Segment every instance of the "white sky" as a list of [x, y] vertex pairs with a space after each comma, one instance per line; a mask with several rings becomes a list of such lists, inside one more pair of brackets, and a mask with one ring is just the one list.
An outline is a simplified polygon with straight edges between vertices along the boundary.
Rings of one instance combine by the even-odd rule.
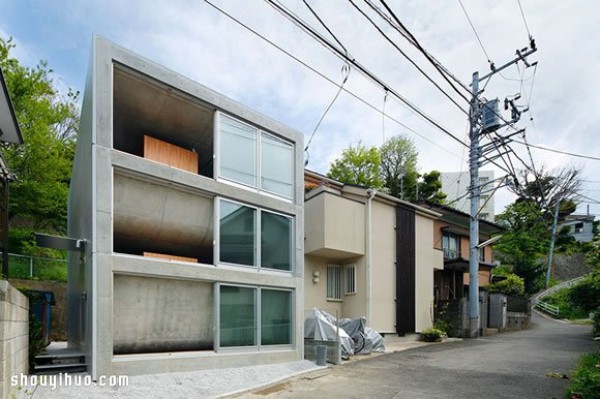
[[[305, 134], [306, 140], [338, 90], [335, 86], [222, 15], [203, 1], [105, 0], [101, 2], [89, 0], [0, 0], [0, 37], [13, 36], [17, 45], [14, 55], [27, 65], [35, 65], [40, 58], [47, 60], [61, 86], [83, 90], [93, 32], [103, 36], [124, 47], [191, 78]], [[600, 126], [600, 50], [599, 31], [600, 9], [593, 0], [566, 1], [521, 0], [526, 20], [540, 50], [528, 59], [540, 62], [533, 80], [533, 68], [511, 67], [492, 78], [483, 95], [486, 99], [524, 93], [519, 105], [526, 105], [529, 99], [531, 112], [524, 115], [518, 126], [526, 127], [529, 142], [561, 150], [600, 157], [600, 145], [596, 131]], [[380, 145], [384, 139], [400, 133], [412, 138], [420, 152], [419, 163], [422, 172], [467, 170], [468, 153], [466, 149], [410, 111], [390, 95], [385, 104], [385, 113], [419, 133], [424, 139], [383, 116], [343, 91], [323, 121], [311, 145], [309, 168], [326, 174], [330, 163], [350, 144]], [[308, 0], [314, 9], [356, 60], [461, 139], [467, 141], [467, 118], [373, 29], [369, 22], [346, 0]], [[488, 73], [487, 60], [457, 0], [448, 1], [388, 0], [389, 5], [425, 48], [463, 82], [470, 83], [472, 72]], [[210, 0], [334, 81], [341, 83], [343, 63], [261, 0]], [[528, 46], [528, 35], [516, 0], [494, 1], [462, 0], [490, 57], [498, 66], [512, 59], [516, 49]], [[585, 196], [600, 201], [600, 162], [532, 149], [536, 166], [550, 168], [573, 166], [583, 169]], [[379, 110], [383, 109], [384, 91], [364, 78], [357, 70], [351, 70], [346, 87]], [[373, 13], [369, 13], [391, 38], [437, 81], [442, 81], [408, 43]], [[327, 37], [331, 39], [300, 0], [282, 2]], [[496, 213], [514, 199], [504, 189], [496, 195]], [[599, 202], [584, 200], [579, 212], [590, 202], [591, 213], [600, 214]], [[466, 102], [444, 84], [449, 94], [466, 109]], [[521, 158], [529, 160], [523, 145], [513, 144]], [[354, 0], [364, 11], [368, 8], [363, 0]]]

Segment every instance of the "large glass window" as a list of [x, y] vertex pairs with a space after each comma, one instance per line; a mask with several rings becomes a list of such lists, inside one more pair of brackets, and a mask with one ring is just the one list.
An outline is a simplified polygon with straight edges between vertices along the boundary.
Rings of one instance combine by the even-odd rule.
[[256, 290], [252, 288], [228, 286], [220, 286], [220, 307], [219, 311], [220, 347], [241, 346], [253, 346], [257, 344], [256, 302]]
[[261, 344], [266, 345], [291, 344], [292, 332], [292, 294], [288, 291], [261, 289]]
[[221, 114], [220, 119], [220, 168], [219, 175], [230, 180], [255, 187], [257, 186], [256, 172], [257, 136], [257, 130], [250, 126], [239, 122], [231, 118]]
[[[294, 234], [293, 219], [290, 217], [220, 199], [219, 222], [219, 262], [250, 266], [259, 266], [263, 268], [286, 271], [293, 271], [293, 240]], [[260, 233], [257, 227], [260, 219]], [[257, 250], [260, 242], [260, 252]]]
[[261, 266], [267, 268], [280, 270], [291, 271], [292, 267], [292, 220], [288, 217], [264, 211], [261, 211]]
[[252, 266], [256, 266], [256, 210], [252, 208], [227, 201], [220, 201], [219, 230], [219, 258], [221, 262], [231, 263]]
[[287, 198], [292, 198], [293, 194], [293, 146], [289, 143], [285, 142], [263, 132], [261, 139], [261, 189], [278, 194]]
[[[288, 290], [280, 290], [261, 288], [219, 285], [219, 337], [220, 347], [235, 347], [269, 345], [291, 345], [293, 337], [293, 299], [292, 292]], [[258, 313], [256, 309], [260, 309], [260, 322], [258, 322]]]
[[220, 144], [219, 155], [219, 177], [287, 198], [293, 198], [294, 192], [294, 144], [223, 114], [219, 114], [219, 140]]

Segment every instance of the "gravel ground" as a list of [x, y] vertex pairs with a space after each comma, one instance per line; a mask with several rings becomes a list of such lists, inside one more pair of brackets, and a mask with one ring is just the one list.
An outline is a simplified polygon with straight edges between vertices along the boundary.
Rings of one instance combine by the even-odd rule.
[[[176, 373], [170, 373], [136, 376], [130, 376], [128, 386], [115, 387], [105, 386], [61, 386], [51, 387], [52, 380], [48, 379], [45, 383], [41, 380], [32, 395], [35, 386], [26, 386], [20, 389], [14, 397], [19, 398], [88, 398], [92, 399], [104, 398], [215, 398], [248, 390], [275, 383], [281, 380], [310, 371], [325, 368], [317, 366], [312, 362], [304, 360], [295, 362], [256, 366]], [[71, 374], [73, 378], [81, 375]], [[60, 378], [57, 376], [45, 376], [47, 377]]]

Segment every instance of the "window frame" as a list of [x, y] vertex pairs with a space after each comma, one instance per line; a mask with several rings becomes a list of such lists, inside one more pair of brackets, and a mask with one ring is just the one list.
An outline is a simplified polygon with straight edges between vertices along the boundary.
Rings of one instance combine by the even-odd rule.
[[348, 264], [344, 266], [344, 295], [348, 296], [349, 295], [357, 295], [357, 275], [356, 270], [357, 272], [356, 263], [351, 263], [353, 264]]
[[[295, 232], [296, 221], [295, 217], [285, 214], [261, 208], [257, 206], [248, 204], [227, 198], [218, 196], [215, 199], [214, 223], [215, 241], [213, 256], [216, 265], [221, 265], [253, 269], [259, 271], [266, 271], [279, 273], [294, 274], [296, 266], [295, 245], [296, 230]], [[255, 211], [254, 236], [254, 265], [250, 265], [224, 261], [221, 258], [221, 205], [222, 201], [248, 208]], [[289, 241], [290, 269], [288, 270], [265, 267], [262, 266], [262, 213], [267, 213], [283, 217], [290, 221]]]
[[[281, 287], [272, 287], [218, 282], [214, 284], [214, 323], [215, 327], [214, 338], [214, 348], [215, 352], [236, 352], [259, 351], [265, 351], [285, 349], [294, 349], [296, 346], [296, 300], [295, 290]], [[220, 293], [223, 286], [229, 287], [248, 288], [254, 290], [255, 305], [254, 312], [254, 323], [256, 327], [255, 345], [235, 346], [221, 346], [221, 297]], [[286, 344], [262, 344], [262, 290], [275, 291], [289, 292], [290, 298], [290, 343]]]
[[[461, 257], [461, 238], [459, 235], [447, 232], [443, 232], [442, 235], [442, 250], [446, 259], [456, 259]], [[456, 251], [455, 257], [450, 257], [450, 248], [445, 248], [444, 243], [445, 239], [447, 239], [449, 244], [451, 239], [452, 240], [456, 240], [456, 246], [455, 253]]]
[[[344, 270], [342, 265], [334, 264], [328, 264], [327, 267], [326, 295], [326, 301], [342, 301], [343, 283]], [[333, 272], [330, 277], [330, 270]], [[330, 283], [330, 278], [332, 279], [331, 284]], [[331, 286], [332, 291], [329, 290]]]
[[[240, 188], [247, 189], [266, 195], [272, 196], [279, 199], [292, 202], [296, 200], [296, 194], [295, 190], [298, 177], [295, 168], [295, 155], [296, 143], [288, 139], [249, 123], [237, 117], [220, 110], [216, 110], [213, 119], [214, 151], [214, 158], [215, 158], [213, 175], [217, 181], [224, 182]], [[255, 139], [255, 152], [254, 156], [255, 162], [254, 168], [255, 178], [255, 185], [250, 185], [222, 175], [221, 170], [222, 148], [221, 123], [223, 117], [249, 127], [254, 131]], [[290, 167], [291, 169], [291, 192], [289, 197], [274, 191], [263, 188], [262, 154], [263, 150], [263, 136], [276, 140], [290, 147], [291, 151]]]

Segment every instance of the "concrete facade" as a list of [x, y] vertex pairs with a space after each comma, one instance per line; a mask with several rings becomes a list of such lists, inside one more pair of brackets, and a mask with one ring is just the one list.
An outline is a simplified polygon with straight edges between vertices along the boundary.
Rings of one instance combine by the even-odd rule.
[[13, 394], [15, 388], [11, 386], [11, 377], [15, 375], [24, 374], [28, 374], [29, 364], [28, 365], [29, 321], [29, 303], [28, 298], [11, 285], [5, 280], [0, 280], [0, 380], [0, 398], [4, 399], [11, 397], [11, 391]]
[[[414, 305], [414, 333], [432, 326], [434, 270], [443, 267], [442, 252], [434, 248], [433, 222], [440, 215], [387, 195], [359, 187], [344, 184], [328, 179], [313, 172], [305, 171], [305, 179], [312, 188], [306, 195], [305, 210], [306, 239], [305, 246], [305, 309], [319, 308], [339, 317], [366, 317], [368, 326], [381, 333], [397, 333], [397, 255], [414, 259], [414, 282], [410, 283], [415, 294], [411, 300]], [[397, 205], [407, 206], [414, 214], [415, 225], [414, 236], [407, 242], [397, 241]], [[341, 287], [338, 298], [328, 296], [329, 277], [340, 280], [336, 283]], [[332, 267], [340, 267], [341, 275], [334, 277], [327, 271]], [[408, 254], [411, 243], [414, 247], [414, 254]], [[354, 278], [354, 284], [348, 285], [348, 279]], [[314, 184], [319, 178], [322, 184]], [[354, 291], [347, 292], [354, 285]]]
[[[68, 282], [69, 310], [69, 346], [84, 350], [91, 377], [114, 374], [142, 374], [215, 368], [298, 360], [303, 358], [303, 313], [304, 249], [302, 165], [303, 135], [247, 108], [199, 84], [140, 57], [101, 38], [95, 37], [84, 97], [69, 202], [69, 236], [87, 240], [84, 254], [70, 254]], [[198, 174], [144, 156], [144, 141], [147, 134], [185, 153], [194, 153]], [[226, 308], [242, 312], [254, 323], [252, 344], [229, 345], [220, 340]], [[253, 169], [235, 173], [254, 173], [254, 186], [230, 177], [228, 168], [235, 159], [251, 160]], [[272, 304], [267, 299], [281, 292], [290, 305], [277, 320], [265, 325], [265, 313]], [[251, 152], [241, 150], [225, 141], [241, 138], [254, 142]], [[254, 304], [236, 303], [235, 291], [254, 293]], [[283, 164], [274, 164], [266, 151], [284, 151]], [[238, 257], [249, 252], [254, 254], [249, 264], [227, 260], [226, 256]], [[271, 248], [278, 237], [286, 237], [284, 254]], [[223, 217], [226, 207], [236, 207], [246, 211]], [[222, 121], [232, 121], [237, 130], [228, 134]], [[285, 338], [275, 346], [268, 343], [274, 333]], [[231, 290], [234, 298], [222, 303], [221, 297]], [[226, 225], [227, 217], [246, 223]]]
[[594, 235], [594, 226], [595, 216], [587, 214], [588, 215], [580, 215], [572, 214], [567, 216], [563, 222], [558, 226], [557, 231], [568, 230], [567, 234], [580, 242], [589, 242], [593, 241]]
[[[470, 213], [470, 200], [468, 194], [468, 188], [470, 184], [470, 179], [469, 172], [441, 172], [442, 191], [447, 194], [447, 202], [452, 204], [452, 207], [466, 213]], [[479, 179], [480, 185], [488, 184], [487, 186], [483, 186], [480, 201], [481, 210], [480, 213], [480, 219], [494, 222], [495, 215], [495, 205], [494, 196], [491, 191], [495, 185], [491, 183], [494, 181], [494, 172], [481, 170], [479, 173]]]

